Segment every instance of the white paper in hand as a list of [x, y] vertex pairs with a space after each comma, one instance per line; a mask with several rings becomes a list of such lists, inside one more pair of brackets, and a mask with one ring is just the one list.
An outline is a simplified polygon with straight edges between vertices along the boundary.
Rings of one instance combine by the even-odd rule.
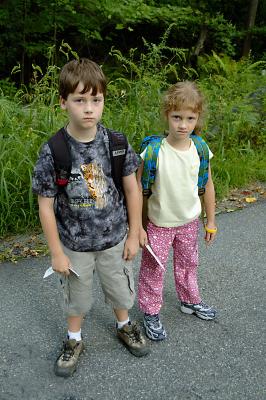
[[43, 275], [43, 279], [44, 279], [51, 275], [54, 271], [52, 267], [49, 267], [45, 272], [44, 277]]
[[154, 258], [160, 267], [164, 270], [164, 268], [162, 264], [159, 259], [153, 251], [151, 247], [149, 247], [151, 246], [147, 244], [146, 247], [147, 249]]
[[[47, 278], [49, 276], [53, 273], [54, 273], [54, 271], [52, 267], [49, 267], [45, 272], [44, 277], [43, 275], [43, 279]], [[74, 269], [70, 268], [68, 269], [78, 277], [80, 276]]]

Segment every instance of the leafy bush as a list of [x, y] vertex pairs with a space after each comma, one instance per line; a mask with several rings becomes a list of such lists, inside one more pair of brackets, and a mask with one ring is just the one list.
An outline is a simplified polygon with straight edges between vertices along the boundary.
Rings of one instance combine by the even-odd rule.
[[112, 49], [110, 54], [116, 58], [120, 66], [123, 65], [125, 72], [123, 76], [117, 77], [109, 82], [108, 88], [108, 92], [103, 119], [106, 125], [119, 129], [127, 133], [129, 140], [137, 150], [142, 138], [149, 133], [156, 132], [163, 130], [163, 122], [160, 117], [160, 111], [161, 93], [168, 87], [170, 78], [175, 82], [180, 79], [179, 75], [184, 72], [184, 66], [186, 54], [182, 49], [173, 48], [169, 48], [166, 43], [173, 25], [170, 25], [158, 45], [148, 43], [144, 39], [144, 42], [147, 52], [142, 54], [138, 57], [137, 49], [131, 49], [129, 53], [129, 57], [123, 56], [119, 50]]
[[266, 146], [266, 130], [265, 126], [266, 108], [266, 73], [265, 75], [266, 62], [259, 62], [253, 63], [249, 60], [243, 60], [236, 62], [225, 56], [220, 57], [214, 53], [212, 57], [205, 57], [201, 59], [200, 71], [201, 77], [200, 83], [208, 99], [209, 107], [209, 117], [208, 126], [209, 140], [214, 141], [220, 152], [222, 147], [229, 149], [236, 147], [244, 148]]
[[[171, 49], [166, 46], [167, 32], [159, 45], [146, 43], [147, 52], [137, 59], [136, 51], [131, 49], [129, 58], [114, 50], [110, 53], [125, 69], [125, 75], [110, 77], [103, 121], [108, 126], [125, 132], [133, 146], [137, 151], [141, 139], [148, 134], [163, 132], [164, 122], [160, 116], [160, 105], [162, 93], [170, 84], [182, 78], [192, 79], [196, 77], [208, 100], [209, 106], [209, 116], [206, 122], [206, 137], [215, 156], [212, 162], [213, 174], [218, 198], [223, 198], [230, 188], [241, 186], [253, 180], [266, 180], [266, 161], [265, 157], [266, 141], [265, 123], [266, 89], [265, 63], [253, 63], [249, 60], [236, 62], [227, 57], [220, 57], [214, 53], [211, 57], [201, 58], [198, 71], [184, 68], [185, 54], [182, 49]], [[0, 211], [1, 215], [0, 235], [36, 227], [38, 219], [36, 200], [31, 191], [31, 179], [33, 167], [41, 144], [65, 122], [65, 115], [59, 110], [57, 95], [57, 81], [58, 67], [49, 64], [45, 73], [34, 65], [32, 84], [28, 88], [23, 87], [12, 96], [0, 91]], [[71, 50], [65, 45], [66, 55]]]

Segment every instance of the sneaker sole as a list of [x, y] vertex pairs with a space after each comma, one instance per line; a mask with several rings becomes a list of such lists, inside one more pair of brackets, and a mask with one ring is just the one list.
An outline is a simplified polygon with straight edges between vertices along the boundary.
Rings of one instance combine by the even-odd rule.
[[66, 369], [62, 369], [59, 367], [55, 366], [54, 368], [54, 372], [56, 376], [67, 378], [73, 375], [77, 368], [77, 365], [76, 365], [71, 368]]
[[189, 308], [187, 308], [183, 306], [180, 307], [181, 312], [185, 313], [186, 314], [193, 315], [193, 314], [199, 318], [203, 320], [212, 320], [216, 318], [216, 315], [212, 316], [213, 317], [205, 315], [204, 315], [196, 311], [194, 311]]
[[161, 341], [165, 340], [167, 336], [165, 332], [165, 336], [160, 338], [155, 338], [151, 335], [153, 334], [150, 334], [149, 329], [146, 324], [145, 321], [145, 319], [143, 323], [145, 329], [145, 333], [148, 338], [153, 341]]

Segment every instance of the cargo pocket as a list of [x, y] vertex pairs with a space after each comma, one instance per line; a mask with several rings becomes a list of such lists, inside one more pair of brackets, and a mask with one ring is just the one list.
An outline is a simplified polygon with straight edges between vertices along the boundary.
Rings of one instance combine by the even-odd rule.
[[125, 265], [124, 269], [124, 273], [127, 278], [128, 285], [131, 295], [133, 295], [135, 293], [134, 288], [134, 280], [133, 273], [131, 267], [129, 270]]
[[63, 292], [63, 299], [64, 307], [67, 309], [69, 305], [70, 292], [69, 285], [69, 281], [68, 277], [64, 276], [61, 276], [59, 282], [60, 280], [60, 285]]

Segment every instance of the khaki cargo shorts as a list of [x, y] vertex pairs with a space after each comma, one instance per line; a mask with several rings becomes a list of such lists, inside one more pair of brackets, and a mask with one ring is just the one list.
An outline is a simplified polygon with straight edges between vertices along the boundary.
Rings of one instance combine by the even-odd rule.
[[72, 267], [79, 274], [79, 278], [72, 273], [67, 277], [60, 276], [60, 284], [63, 290], [64, 298], [64, 308], [67, 316], [78, 316], [87, 313], [91, 307], [93, 300], [92, 295], [92, 291], [94, 272], [97, 272], [105, 298], [105, 302], [110, 305], [115, 309], [128, 309], [132, 308], [135, 298], [134, 280], [132, 267], [133, 265], [131, 261], [126, 261], [122, 258], [126, 237], [119, 244], [109, 249], [95, 252], [79, 252], [73, 251], [63, 246], [65, 254], [69, 257]]

